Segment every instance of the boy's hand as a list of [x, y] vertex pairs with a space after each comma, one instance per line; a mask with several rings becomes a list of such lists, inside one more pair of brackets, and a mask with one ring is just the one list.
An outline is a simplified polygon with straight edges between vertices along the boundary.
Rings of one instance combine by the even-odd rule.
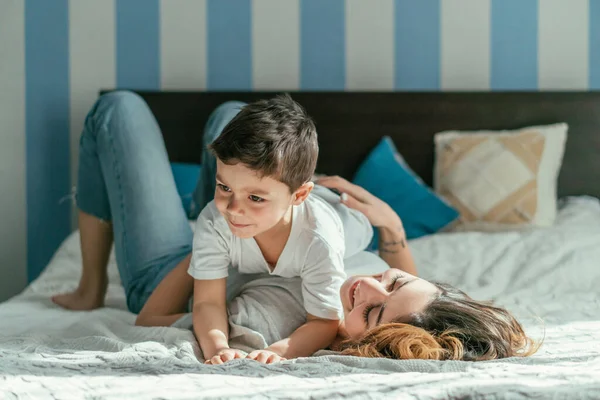
[[246, 357], [247, 358], [255, 360], [261, 363], [269, 364], [286, 360], [286, 358], [282, 357], [278, 354], [272, 351], [264, 349], [262, 350], [256, 350], [248, 354]]
[[218, 351], [215, 356], [205, 361], [205, 364], [211, 364], [213, 365], [222, 364], [233, 359], [238, 359], [246, 357], [246, 353], [240, 350], [228, 348], [225, 348]]

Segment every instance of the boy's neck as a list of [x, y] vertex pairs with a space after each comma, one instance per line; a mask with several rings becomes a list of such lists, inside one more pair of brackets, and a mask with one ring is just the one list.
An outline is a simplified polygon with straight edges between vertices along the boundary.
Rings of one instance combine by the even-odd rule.
[[278, 223], [274, 226], [268, 230], [259, 234], [254, 237], [257, 242], [263, 242], [272, 240], [274, 238], [280, 238], [285, 235], [287, 243], [287, 238], [290, 234], [293, 220], [293, 206], [290, 206], [284, 215]]
[[265, 260], [271, 270], [275, 268], [282, 253], [289, 239], [292, 225], [292, 205], [290, 208], [286, 213], [286, 214], [278, 224], [269, 230], [259, 235], [256, 235], [254, 238]]

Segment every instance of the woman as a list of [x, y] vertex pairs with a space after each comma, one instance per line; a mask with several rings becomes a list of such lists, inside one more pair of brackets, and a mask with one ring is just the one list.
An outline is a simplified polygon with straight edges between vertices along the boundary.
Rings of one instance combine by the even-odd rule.
[[[73, 292], [54, 296], [53, 301], [60, 306], [74, 310], [89, 310], [102, 306], [107, 285], [106, 265], [114, 238], [117, 262], [130, 311], [139, 314], [135, 324], [146, 326], [171, 326], [186, 317], [187, 305], [193, 289], [193, 279], [187, 274], [192, 244], [192, 232], [187, 218], [195, 218], [203, 203], [197, 199], [206, 196], [214, 182], [214, 169], [204, 164], [202, 178], [194, 196], [196, 206], [191, 215], [186, 215], [176, 189], [160, 130], [150, 110], [141, 98], [129, 92], [114, 92], [100, 97], [86, 119], [80, 143], [78, 189], [79, 224], [83, 262], [83, 272], [78, 288]], [[318, 183], [345, 193], [345, 204], [364, 213], [374, 227], [380, 230], [380, 258], [392, 268], [376, 275], [351, 277], [342, 286], [340, 294], [345, 310], [345, 317], [332, 348], [347, 354], [376, 357], [480, 360], [532, 354], [535, 348], [516, 320], [505, 310], [472, 300], [462, 292], [445, 285], [434, 284], [416, 277], [416, 270], [403, 232], [401, 220], [388, 205], [364, 190], [340, 178], [323, 178]], [[237, 112], [230, 107], [217, 109], [209, 119], [204, 136], [206, 145]], [[249, 303], [243, 300], [263, 281], [259, 280], [247, 283], [229, 306], [239, 310]], [[297, 300], [293, 283], [271, 281], [265, 286], [288, 285], [291, 305]], [[285, 317], [279, 299], [275, 296], [268, 312]], [[283, 330], [299, 327], [282, 317]], [[210, 155], [205, 150], [203, 160], [210, 160]], [[276, 330], [270, 338], [283, 333]]]
[[[417, 277], [413, 260], [404, 237], [400, 239], [402, 250], [395, 252], [386, 251], [387, 241], [394, 229], [401, 230], [402, 225], [398, 216], [388, 205], [365, 190], [339, 177], [320, 179], [320, 184], [351, 195], [346, 202], [348, 206], [363, 212], [380, 232], [380, 255], [391, 268], [381, 274], [370, 276], [355, 276], [348, 278], [341, 290], [341, 295], [347, 309], [340, 334], [333, 347], [348, 355], [402, 359], [422, 359], [479, 361], [517, 356], [527, 356], [536, 352], [539, 346], [525, 334], [521, 325], [507, 310], [494, 306], [490, 303], [473, 300], [463, 292], [447, 284], [433, 283]], [[352, 301], [344, 297], [344, 291], [358, 285]]]

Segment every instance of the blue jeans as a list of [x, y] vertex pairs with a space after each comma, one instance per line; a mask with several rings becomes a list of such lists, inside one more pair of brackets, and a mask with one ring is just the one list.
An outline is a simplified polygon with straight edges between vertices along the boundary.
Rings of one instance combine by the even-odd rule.
[[215, 187], [216, 160], [206, 148], [220, 133], [225, 126], [239, 111], [245, 103], [229, 102], [218, 107], [211, 115], [205, 127], [204, 137], [203, 162], [202, 172], [193, 196], [192, 215], [186, 215], [176, 188], [160, 129], [148, 106], [137, 94], [121, 91], [106, 94], [100, 97], [87, 116], [80, 141], [77, 201], [79, 210], [103, 220], [112, 222], [117, 265], [126, 294], [128, 307], [131, 312], [139, 313], [154, 289], [171, 270], [191, 252], [193, 235], [187, 218], [195, 218], [206, 204], [213, 199]]

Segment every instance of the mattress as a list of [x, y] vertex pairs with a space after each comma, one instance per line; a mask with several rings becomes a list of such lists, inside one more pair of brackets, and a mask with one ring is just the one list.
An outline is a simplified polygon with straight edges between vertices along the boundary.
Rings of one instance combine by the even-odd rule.
[[126, 310], [124, 294], [112, 255], [109, 267], [109, 289], [105, 308], [89, 312], [71, 312], [60, 309], [50, 302], [49, 295], [75, 288], [79, 278], [81, 259], [77, 231], [64, 241], [43, 273], [19, 295], [0, 305], [0, 398], [105, 398], [109, 399], [168, 398], [176, 399], [197, 398], [404, 398], [417, 399], [452, 398], [600, 398], [600, 217], [600, 202], [592, 197], [572, 197], [563, 200], [555, 225], [550, 228], [499, 233], [442, 233], [410, 241], [421, 277], [455, 285], [478, 299], [491, 299], [510, 310], [520, 319], [529, 335], [544, 340], [540, 350], [532, 357], [478, 362], [366, 359], [322, 351], [313, 356], [267, 365], [248, 360], [238, 360], [217, 366], [208, 366], [197, 360], [198, 346], [189, 330], [167, 327], [134, 327], [135, 316]]

